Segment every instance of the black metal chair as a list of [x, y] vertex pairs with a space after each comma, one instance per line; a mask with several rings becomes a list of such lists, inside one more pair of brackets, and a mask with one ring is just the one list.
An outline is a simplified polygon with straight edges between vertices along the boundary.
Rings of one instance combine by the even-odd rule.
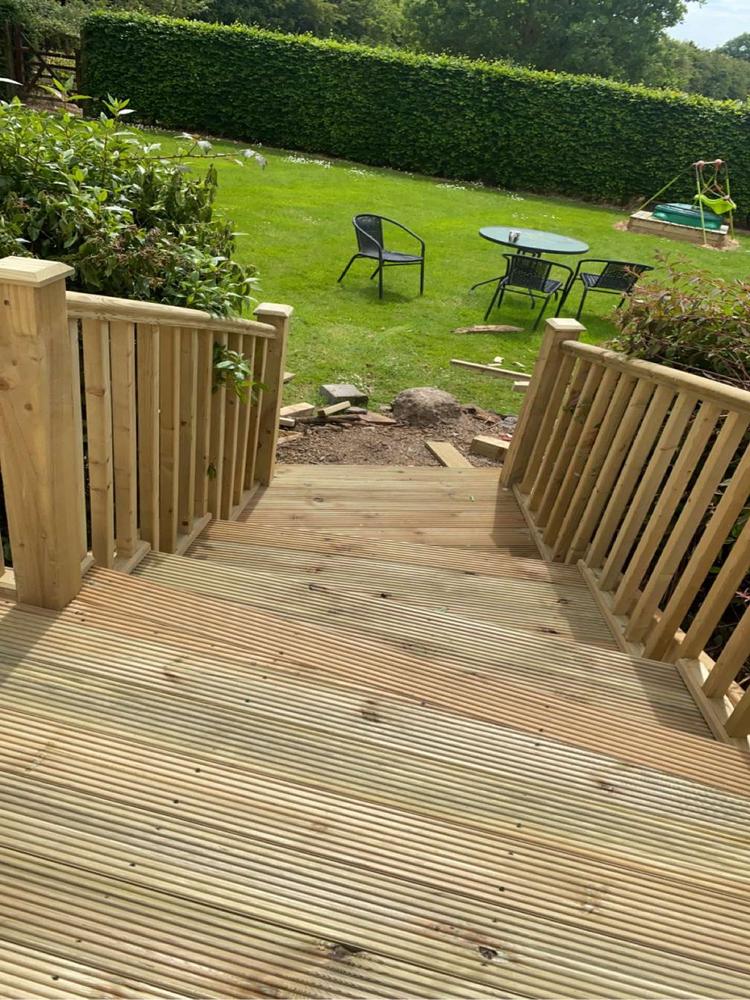
[[[580, 279], [583, 289], [575, 319], [580, 318], [584, 303], [589, 292], [602, 292], [621, 295], [617, 308], [623, 304], [627, 295], [631, 293], [643, 273], [653, 270], [651, 265], [604, 259], [586, 258], [579, 261], [574, 274], [559, 304], [556, 315], [559, 315], [576, 281]], [[605, 266], [596, 273], [582, 270], [582, 266], [588, 264], [601, 264]]]
[[[371, 281], [377, 274], [379, 281], [379, 298], [383, 298], [383, 270], [388, 266], [420, 265], [420, 296], [424, 291], [424, 277], [425, 243], [419, 236], [402, 224], [383, 216], [368, 214], [359, 214], [352, 219], [357, 240], [358, 250], [349, 261], [337, 281], [342, 281], [354, 261], [360, 258], [370, 259], [379, 262], [371, 277]], [[391, 225], [413, 237], [420, 244], [420, 254], [412, 254], [386, 249], [383, 234], [383, 222]]]
[[[536, 256], [509, 253], [503, 255], [507, 262], [505, 274], [500, 279], [484, 316], [485, 322], [495, 307], [500, 307], [506, 291], [517, 292], [531, 297], [530, 308], [534, 308], [537, 299], [541, 299], [543, 303], [532, 329], [537, 328], [551, 298], [559, 293], [562, 288], [567, 292], [568, 282], [572, 279], [573, 271], [569, 266]], [[565, 281], [549, 278], [550, 272], [554, 267], [564, 270], [568, 276]]]

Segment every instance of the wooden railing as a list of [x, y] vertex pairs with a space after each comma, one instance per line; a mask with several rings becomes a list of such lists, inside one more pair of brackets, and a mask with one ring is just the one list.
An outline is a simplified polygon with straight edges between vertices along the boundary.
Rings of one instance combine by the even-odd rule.
[[544, 554], [551, 560], [578, 563], [617, 632], [623, 650], [677, 664], [716, 733], [720, 738], [746, 736], [750, 731], [750, 696], [734, 683], [750, 655], [750, 610], [746, 611], [715, 662], [703, 650], [750, 569], [750, 521], [746, 515], [750, 494], [750, 392], [577, 341], [584, 328], [576, 321], [560, 319], [547, 322], [543, 344], [504, 466], [502, 485], [513, 488]]
[[[5, 570], [0, 585], [23, 602], [51, 608], [63, 607], [80, 589], [81, 574], [89, 563], [129, 571], [150, 549], [182, 553], [212, 517], [236, 518], [259, 485], [267, 484], [273, 476], [290, 307], [264, 303], [255, 310], [258, 321], [217, 318], [196, 310], [69, 292], [64, 287], [70, 269], [58, 263], [18, 258], [0, 260], [0, 457], [12, 555], [12, 572]], [[242, 353], [252, 369], [256, 390], [243, 399], [214, 379], [214, 349], [217, 344]]]

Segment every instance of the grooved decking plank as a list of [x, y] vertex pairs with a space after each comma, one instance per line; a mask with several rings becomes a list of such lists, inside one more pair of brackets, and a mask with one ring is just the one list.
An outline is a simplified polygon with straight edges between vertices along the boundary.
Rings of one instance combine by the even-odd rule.
[[[534, 686], [531, 667], [544, 656], [551, 643], [523, 642], [505, 651], [506, 662], [515, 662], [520, 676], [509, 680], [506, 672], [478, 666], [472, 669], [421, 659], [367, 640], [359, 641], [321, 628], [290, 626], [277, 617], [204, 600], [204, 618], [197, 617], [198, 602], [187, 594], [175, 601], [167, 623], [160, 605], [161, 588], [147, 586], [148, 610], [132, 601], [132, 585], [115, 594], [116, 604], [91, 589], [62, 617], [51, 623], [48, 617], [11, 611], [2, 622], [6, 663], [46, 664], [63, 671], [71, 666], [133, 678], [145, 671], [142, 681], [163, 686], [167, 692], [181, 686], [201, 697], [233, 701], [233, 685], [252, 684], [253, 704], [271, 688], [268, 712], [273, 717], [276, 691], [283, 704], [317, 704], [341, 691], [343, 699], [359, 695], [363, 701], [389, 699], [397, 705], [424, 701], [431, 709], [507, 726], [606, 752], [630, 763], [644, 764], [731, 790], [745, 787], [746, 759], [738, 771], [736, 755], [699, 736], [682, 734], [696, 714], [683, 686], [674, 686], [674, 674], [659, 664], [633, 663], [628, 658], [585, 647], [558, 648], [574, 668], [582, 659], [605, 678], [607, 666], [621, 684], [607, 686], [598, 702], [589, 695], [578, 702], [571, 700], [578, 688], [573, 673], [561, 688], [568, 696], [550, 698], [545, 686]], [[217, 605], [225, 614], [228, 610], [242, 626], [230, 648], [221, 643], [223, 617], [213, 615]], [[659, 704], [658, 715], [639, 699], [638, 682], [648, 679], [647, 694]], [[284, 627], [285, 646], [280, 650], [277, 636]]]
[[[626, 767], [605, 756], [514, 731], [456, 719], [465, 736], [459, 740], [444, 715], [433, 730], [422, 734], [414, 728], [406, 738], [397, 718], [390, 718], [386, 707], [377, 724], [359, 714], [344, 728], [340, 718], [273, 716], [260, 715], [241, 704], [234, 707], [146, 687], [68, 671], [64, 678], [38, 670], [28, 679], [5, 673], [4, 699], [8, 712], [51, 717], [56, 724], [148, 745], [154, 750], [204, 757], [207, 748], [212, 761], [274, 778], [323, 789], [346, 798], [482, 831], [487, 836], [504, 836], [606, 862], [616, 861], [655, 875], [684, 879], [712, 887], [719, 875], [730, 891], [750, 892], [745, 826], [750, 819], [750, 800], [642, 768]], [[30, 724], [21, 738], [18, 727], [4, 722], [2, 768], [27, 759], [39, 780], [56, 780], [68, 756], [42, 746], [33, 754]], [[416, 712], [427, 720], [430, 710], [418, 705]], [[7, 749], [15, 738], [17, 750]]]
[[[586, 858], [584, 873], [579, 859], [564, 852], [541, 849], [512, 837], [488, 840], [473, 831], [338, 797], [316, 788], [297, 786], [219, 764], [203, 755], [191, 758], [152, 748], [33, 720], [31, 750], [54, 738], [67, 767], [54, 784], [24, 777], [22, 781], [36, 790], [35, 803], [27, 807], [52, 822], [71, 814], [81, 817], [81, 806], [114, 816], [146, 810], [149, 815], [147, 844], [184, 843], [186, 835], [204, 837], [207, 849], [218, 850], [227, 838], [265, 845], [289, 847], [312, 860], [323, 858], [361, 870], [382, 872], [419, 886], [438, 885], [462, 897], [493, 906], [499, 903], [527, 914], [541, 913], [579, 930], [592, 929], [696, 959], [747, 971], [746, 940], [747, 909], [741, 896], [730, 894], [725, 887], [702, 888], [694, 884], [653, 878], [622, 865], [604, 865]], [[99, 763], [107, 759], [107, 796], [100, 804]], [[86, 825], [96, 833], [100, 826], [91, 819]], [[722, 935], [714, 935], [715, 926], [723, 927]], [[215, 914], [214, 923], [228, 919]]]
[[504, 555], [500, 553], [473, 553], [467, 550], [458, 551], [454, 548], [413, 544], [385, 539], [347, 537], [345, 533], [336, 534], [323, 530], [286, 527], [283, 533], [264, 527], [260, 521], [252, 519], [244, 523], [220, 521], [213, 521], [201, 535], [201, 541], [233, 543], [238, 551], [253, 547], [287, 550], [302, 557], [307, 553], [314, 553], [325, 560], [340, 555], [367, 561], [400, 563], [409, 566], [451, 570], [459, 574], [541, 580], [579, 585], [583, 582], [578, 567], [547, 563], [536, 556], [531, 558]]
[[[464, 692], [470, 692], [469, 705], [476, 706], [475, 693], [487, 703], [498, 689], [504, 712], [525, 718], [523, 692], [542, 694], [537, 709], [554, 718], [554, 710], [579, 708], [584, 719], [594, 705], [612, 711], [610, 722], [650, 721], [669, 736], [660, 752], [670, 756], [671, 740], [686, 732], [706, 739], [705, 753], [695, 754], [697, 764], [704, 764], [715, 751], [707, 727], [673, 665], [634, 660], [625, 654], [563, 641], [559, 637], [525, 634], [506, 629], [494, 629], [495, 639], [467, 649], [455, 647], [443, 658], [429, 651], [423, 656], [416, 642], [389, 643], [342, 632], [332, 622], [326, 627], [291, 620], [224, 599], [214, 599], [108, 574], [105, 593], [99, 590], [100, 571], [93, 571], [77, 601], [63, 614], [128, 636], [163, 639], [186, 649], [217, 651], [230, 655], [225, 643], [227, 615], [242, 626], [232, 633], [232, 651], [246, 659], [294, 670], [299, 667], [357, 685], [363, 676], [394, 692], [440, 699], [444, 689], [451, 690], [444, 703], [460, 705]], [[744, 762], [740, 780], [745, 781], [747, 757], [738, 753], [735, 760]], [[148, 602], [137, 583], [147, 586]], [[725, 773], [715, 780], [737, 780]], [[620, 737], [613, 731], [615, 745]]]
[[[3, 785], [10, 808], [0, 819], [0, 837], [11, 836], [20, 848], [52, 855], [57, 862], [82, 864], [108, 876], [121, 876], [149, 890], [175, 892], [193, 902], [226, 907], [254, 922], [293, 927], [296, 931], [332, 942], [351, 942], [357, 949], [452, 978], [514, 993], [546, 990], [555, 995], [575, 996], [577, 987], [593, 993], [607, 988], [613, 968], [617, 970], [619, 996], [672, 996], [673, 959], [650, 947], [554, 922], [538, 914], [531, 917], [508, 907], [500, 893], [495, 901], [480, 901], [384, 874], [352, 867], [337, 860], [314, 858], [288, 848], [218, 831], [210, 833], [188, 822], [172, 819], [168, 838], [149, 828], [150, 814], [142, 809], [106, 803], [66, 790], [61, 795], [32, 781], [8, 780]], [[697, 961], [682, 951], [680, 980], [691, 996], [711, 996], [721, 980], [724, 995], [742, 996], [750, 986], [748, 973]], [[9, 895], [18, 896], [24, 887], [24, 879], [10, 880]], [[498, 960], [487, 960], [479, 949], [494, 949]], [[34, 816], [33, 828], [25, 819]]]
[[281, 581], [301, 592], [303, 605], [307, 607], [311, 587], [324, 587], [349, 597], [355, 593], [411, 606], [431, 608], [469, 618], [501, 624], [515, 621], [519, 628], [541, 624], [567, 632], [570, 622], [575, 622], [574, 631], [591, 626], [594, 637], [608, 643], [609, 631], [603, 628], [599, 610], [581, 577], [574, 586], [511, 578], [501, 580], [388, 562], [380, 563], [334, 556], [325, 558], [271, 548], [258, 549], [199, 539], [188, 553], [193, 560], [236, 568], [261, 587], [269, 576], [270, 591]]

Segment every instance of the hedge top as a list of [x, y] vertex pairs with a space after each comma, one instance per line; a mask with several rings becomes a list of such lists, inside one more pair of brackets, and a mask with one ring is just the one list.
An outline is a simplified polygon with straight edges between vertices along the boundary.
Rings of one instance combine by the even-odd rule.
[[[734, 192], [746, 212], [750, 202], [750, 108], [743, 104], [590, 77], [561, 74], [445, 55], [429, 55], [270, 31], [241, 25], [227, 26], [129, 13], [98, 12], [85, 20], [82, 45], [83, 88], [96, 99], [110, 93], [129, 97], [142, 119], [171, 127], [201, 129], [212, 133], [436, 175], [615, 201], [653, 194], [668, 177], [698, 158], [724, 158], [731, 163]], [[692, 193], [689, 175], [681, 197]]]

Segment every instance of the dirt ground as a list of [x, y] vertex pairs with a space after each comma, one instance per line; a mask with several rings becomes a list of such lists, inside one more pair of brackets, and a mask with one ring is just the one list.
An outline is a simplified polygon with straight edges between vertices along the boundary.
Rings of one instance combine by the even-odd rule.
[[[430, 427], [419, 427], [402, 424], [333, 424], [317, 425], [300, 422], [292, 433], [279, 432], [278, 462], [294, 464], [358, 464], [420, 466], [439, 466], [440, 464], [425, 447], [425, 440], [446, 441], [452, 444], [477, 467], [495, 466], [495, 462], [468, 453], [470, 442], [476, 435], [504, 436], [508, 437], [514, 423], [514, 418], [504, 418], [498, 414], [472, 407], [465, 407], [458, 418]], [[301, 439], [291, 435], [302, 432]]]

